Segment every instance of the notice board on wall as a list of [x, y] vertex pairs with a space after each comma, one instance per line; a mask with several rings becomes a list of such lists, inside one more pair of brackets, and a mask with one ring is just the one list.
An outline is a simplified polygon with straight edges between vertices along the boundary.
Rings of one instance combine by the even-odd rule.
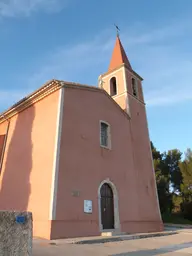
[[92, 213], [92, 201], [90, 200], [84, 200], [84, 213]]

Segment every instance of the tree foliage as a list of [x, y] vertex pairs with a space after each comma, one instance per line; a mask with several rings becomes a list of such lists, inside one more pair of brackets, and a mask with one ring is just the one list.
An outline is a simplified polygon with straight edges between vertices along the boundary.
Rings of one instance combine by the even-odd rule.
[[180, 163], [180, 167], [182, 175], [183, 183], [181, 185], [181, 192], [183, 199], [184, 202], [191, 202], [192, 200], [192, 153], [191, 149], [187, 149], [186, 154], [185, 152], [185, 157], [184, 161]]
[[162, 214], [167, 213], [178, 212], [182, 212], [183, 216], [189, 219], [192, 218], [192, 149], [187, 149], [184, 160], [182, 162], [182, 152], [177, 149], [172, 149], [162, 153], [156, 149], [151, 141], [151, 147], [152, 151], [155, 174], [157, 186], [160, 208]]
[[172, 196], [169, 192], [169, 175], [167, 175], [163, 172], [163, 168], [162, 168], [164, 164], [163, 161], [163, 154], [161, 154], [159, 150], [158, 152], [151, 141], [152, 154], [153, 156], [154, 167], [158, 194], [159, 202], [161, 213], [166, 213], [171, 211], [172, 209]]
[[180, 165], [182, 153], [177, 149], [172, 149], [174, 150], [170, 150], [166, 153], [164, 153], [164, 164], [163, 169], [165, 173], [169, 176], [171, 184], [174, 190], [174, 192], [179, 191], [180, 191], [180, 187], [182, 183], [182, 176], [181, 171], [179, 165]]

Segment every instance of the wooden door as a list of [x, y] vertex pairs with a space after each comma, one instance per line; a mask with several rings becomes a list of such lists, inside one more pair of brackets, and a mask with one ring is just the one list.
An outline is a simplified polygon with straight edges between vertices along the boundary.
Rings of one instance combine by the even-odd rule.
[[106, 183], [102, 185], [100, 193], [101, 195], [101, 219], [103, 227], [103, 229], [114, 229], [114, 205], [113, 196], [113, 192], [110, 186]]

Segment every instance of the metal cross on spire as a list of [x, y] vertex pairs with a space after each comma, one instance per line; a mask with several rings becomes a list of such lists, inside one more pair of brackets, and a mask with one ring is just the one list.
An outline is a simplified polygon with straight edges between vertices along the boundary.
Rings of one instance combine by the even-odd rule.
[[119, 37], [119, 33], [120, 29], [116, 24], [113, 25], [116, 27], [117, 37]]

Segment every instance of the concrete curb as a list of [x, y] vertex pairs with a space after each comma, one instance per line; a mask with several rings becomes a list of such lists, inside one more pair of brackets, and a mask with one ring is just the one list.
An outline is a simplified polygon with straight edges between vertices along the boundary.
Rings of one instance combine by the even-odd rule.
[[157, 237], [173, 235], [178, 234], [178, 232], [176, 231], [169, 231], [165, 232], [141, 234], [127, 235], [126, 235], [110, 237], [97, 238], [93, 239], [81, 240], [76, 240], [69, 242], [72, 244], [97, 244], [102, 243], [117, 242], [121, 241], [132, 240], [148, 238]]

